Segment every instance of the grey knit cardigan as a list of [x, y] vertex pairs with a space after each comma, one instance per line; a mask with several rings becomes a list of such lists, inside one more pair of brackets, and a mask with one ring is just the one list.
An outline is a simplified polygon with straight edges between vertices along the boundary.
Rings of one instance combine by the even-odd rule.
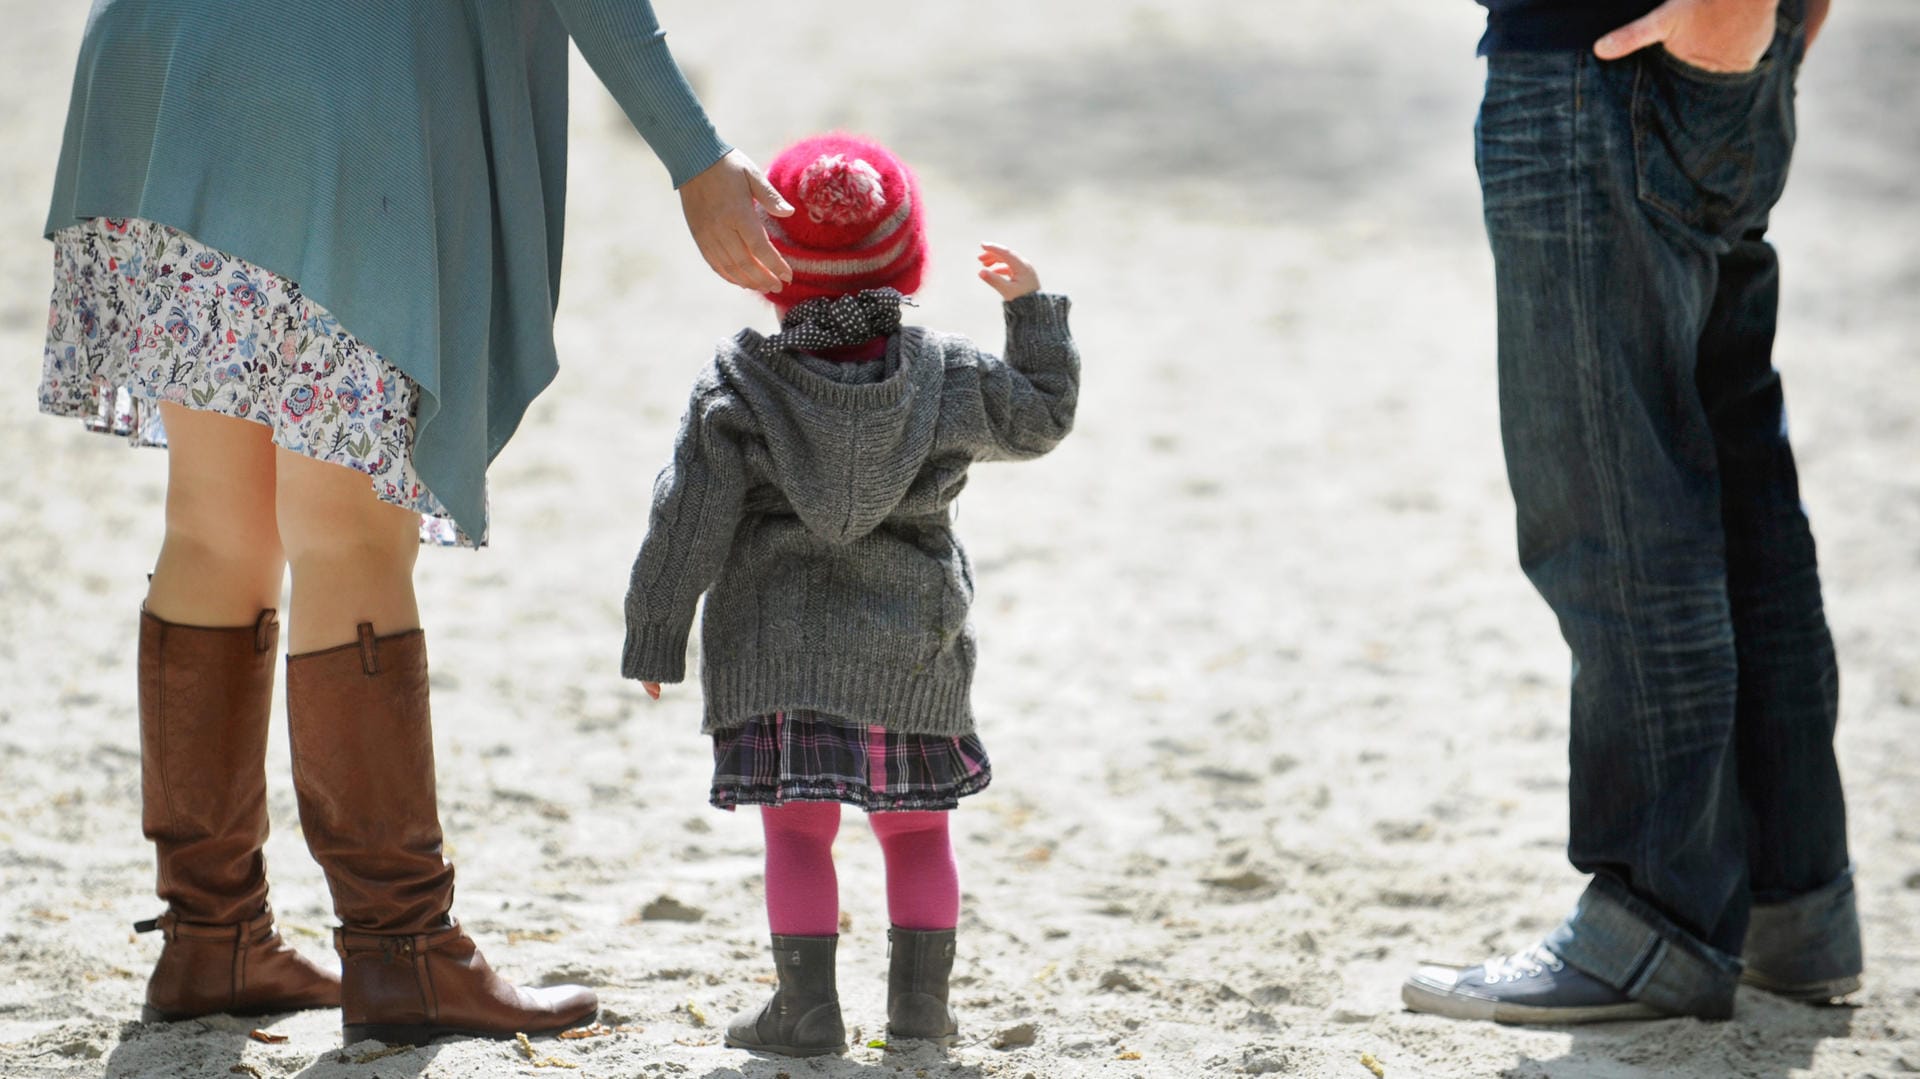
[[656, 480], [650, 527], [634, 565], [627, 600], [623, 674], [632, 679], [680, 682], [696, 600], [706, 593], [701, 640], [706, 733], [740, 726], [755, 716], [802, 708], [907, 733], [957, 735], [974, 729], [969, 694], [976, 650], [967, 617], [973, 591], [972, 570], [950, 526], [949, 511], [973, 461], [1024, 459], [1046, 453], [1071, 430], [1077, 397], [1079, 360], [1068, 326], [1069, 300], [1039, 292], [1006, 303], [1006, 359], [984, 353], [965, 337], [906, 326], [890, 337], [884, 360], [848, 366], [770, 347], [751, 329], [722, 344], [695, 386], [670, 462]]

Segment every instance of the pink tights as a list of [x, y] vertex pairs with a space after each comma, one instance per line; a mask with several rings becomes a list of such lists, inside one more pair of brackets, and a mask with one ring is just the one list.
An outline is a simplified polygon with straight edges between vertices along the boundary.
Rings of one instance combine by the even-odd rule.
[[[761, 809], [766, 842], [766, 895], [771, 932], [782, 935], [828, 936], [838, 934], [838, 891], [831, 847], [840, 823], [840, 802], [795, 802]], [[957, 868], [948, 830], [948, 813], [941, 810], [872, 813], [868, 818], [881, 846], [885, 864], [889, 915], [893, 926], [916, 931], [955, 928], [960, 904]]]

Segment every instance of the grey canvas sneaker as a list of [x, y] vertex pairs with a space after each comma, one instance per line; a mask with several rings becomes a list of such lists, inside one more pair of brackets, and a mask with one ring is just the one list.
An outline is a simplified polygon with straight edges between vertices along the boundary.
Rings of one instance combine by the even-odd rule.
[[1408, 1009], [1462, 1019], [1488, 1020], [1512, 1024], [1570, 1024], [1602, 1021], [1665, 1018], [1666, 1014], [1633, 999], [1566, 963], [1542, 942], [1510, 956], [1496, 957], [1474, 967], [1424, 965], [1402, 985], [1402, 1001]]

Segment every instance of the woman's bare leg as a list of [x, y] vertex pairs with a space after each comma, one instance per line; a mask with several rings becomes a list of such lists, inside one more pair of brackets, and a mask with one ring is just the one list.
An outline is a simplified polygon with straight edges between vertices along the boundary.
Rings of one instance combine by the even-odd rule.
[[219, 627], [252, 624], [263, 609], [278, 607], [286, 563], [276, 525], [274, 448], [268, 428], [251, 422], [171, 404], [160, 405], [169, 441], [165, 536], [146, 599], [146, 608], [155, 616], [178, 624]]
[[289, 622], [289, 654], [298, 655], [356, 641], [359, 623], [372, 623], [375, 633], [384, 637], [421, 626], [411, 578], [419, 548], [419, 514], [378, 500], [365, 474], [281, 449], [276, 451], [278, 529], [292, 570], [292, 598]]
[[166, 940], [148, 985], [142, 1016], [150, 1021], [183, 1019], [219, 1012], [276, 1012], [340, 1006], [339, 979], [313, 964], [260, 924], [269, 915], [262, 847], [269, 828], [265, 766], [278, 634], [268, 608], [277, 608], [286, 567], [276, 525], [274, 448], [267, 427], [225, 416], [162, 404], [170, 446], [165, 538], [140, 624], [138, 655], [143, 832], [156, 844], [157, 892], [167, 903]]
[[[376, 500], [365, 475], [282, 451], [279, 458], [279, 522], [293, 572], [287, 698], [294, 785], [308, 847], [326, 875], [341, 928], [334, 941], [342, 962], [342, 1043], [370, 1040], [421, 1045], [440, 1035], [556, 1032], [592, 1020], [599, 1009], [596, 995], [581, 986], [517, 987], [489, 969], [464, 931], [448, 920], [455, 886], [438, 817], [426, 647], [410, 578], [419, 547], [419, 515]], [[362, 637], [358, 626], [371, 623], [372, 635]], [[396, 947], [410, 958], [393, 962]]]

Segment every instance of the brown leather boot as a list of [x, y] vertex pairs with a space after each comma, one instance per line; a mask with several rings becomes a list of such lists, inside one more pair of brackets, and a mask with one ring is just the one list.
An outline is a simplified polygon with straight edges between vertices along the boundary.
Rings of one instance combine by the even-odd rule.
[[562, 1030], [591, 1021], [598, 1013], [597, 997], [582, 986], [520, 989], [495, 974], [449, 913], [454, 889], [453, 868], [442, 858], [442, 833], [438, 822], [424, 633], [419, 629], [380, 638], [363, 622], [357, 643], [288, 658], [287, 687], [295, 786], [308, 845], [325, 872], [342, 925], [334, 941], [343, 963], [343, 1043], [372, 1039], [393, 1044], [422, 1044], [447, 1034], [500, 1038]]
[[221, 1012], [251, 1016], [340, 1005], [340, 979], [301, 956], [278, 936], [268, 904], [262, 847], [268, 833], [265, 761], [278, 630], [275, 611], [266, 609], [251, 626], [212, 628], [173, 624], [142, 610], [138, 657], [144, 834], [157, 846], [158, 895], [169, 904], [165, 915], [135, 924], [138, 931], [163, 930], [165, 943], [148, 986], [142, 1014], [145, 1021], [172, 1021]]

